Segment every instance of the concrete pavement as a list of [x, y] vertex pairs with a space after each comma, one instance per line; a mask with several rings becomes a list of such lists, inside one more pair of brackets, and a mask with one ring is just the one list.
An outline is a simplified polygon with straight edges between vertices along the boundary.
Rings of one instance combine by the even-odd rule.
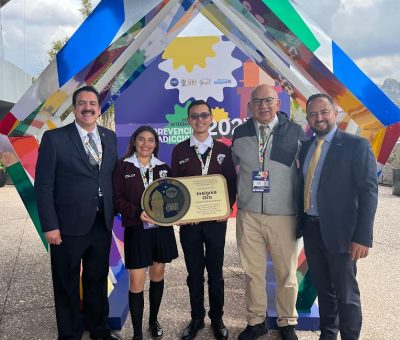
[[[29, 217], [13, 185], [0, 188], [0, 340], [29, 339], [45, 340], [56, 339], [56, 329], [49, 256], [45, 251]], [[400, 197], [391, 195], [391, 188], [379, 187], [379, 205], [375, 223], [374, 246], [369, 257], [359, 262], [358, 273], [363, 305], [363, 327], [361, 340], [375, 340], [398, 339], [400, 332], [400, 324], [397, 319], [400, 314], [400, 261]], [[190, 318], [190, 310], [188, 302], [188, 291], [186, 285], [186, 272], [180, 248], [180, 257], [167, 267], [165, 292], [161, 308], [159, 320], [164, 329], [164, 339], [179, 339], [180, 332]], [[237, 252], [235, 236], [235, 220], [229, 222], [225, 254], [225, 282], [226, 292], [224, 321], [230, 332], [230, 338], [235, 339], [246, 324], [244, 302], [244, 278]], [[213, 339], [209, 320], [206, 318], [206, 328], [198, 333], [197, 339]], [[129, 317], [120, 333], [124, 340], [132, 339], [132, 329]], [[318, 340], [318, 332], [298, 332], [300, 340]], [[147, 323], [148, 299], [146, 292], [145, 299], [144, 327]], [[281, 339], [275, 331], [261, 339]], [[145, 338], [150, 339], [149, 333], [145, 332]], [[83, 339], [90, 339], [86, 333]]]

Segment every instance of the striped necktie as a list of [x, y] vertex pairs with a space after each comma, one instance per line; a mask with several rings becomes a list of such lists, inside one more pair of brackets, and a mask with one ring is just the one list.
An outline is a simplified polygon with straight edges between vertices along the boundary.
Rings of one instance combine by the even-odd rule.
[[317, 144], [310, 161], [307, 173], [304, 191], [304, 212], [306, 212], [310, 208], [310, 204], [311, 190], [313, 180], [316, 167], [321, 154], [323, 144], [324, 144], [325, 140], [322, 138], [317, 138], [316, 144], [317, 142]]
[[87, 134], [88, 138], [88, 142], [92, 149], [88, 148], [88, 156], [90, 164], [95, 167], [99, 165], [96, 159], [99, 159], [99, 152], [96, 144], [93, 137], [93, 133], [91, 132]]

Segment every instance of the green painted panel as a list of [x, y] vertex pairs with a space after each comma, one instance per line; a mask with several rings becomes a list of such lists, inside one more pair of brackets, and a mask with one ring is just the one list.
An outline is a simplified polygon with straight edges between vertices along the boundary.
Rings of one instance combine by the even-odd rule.
[[41, 232], [41, 228], [34, 193], [34, 189], [32, 184], [20, 162], [15, 164], [7, 167], [7, 172], [11, 178], [15, 187], [17, 190], [29, 214], [46, 250], [48, 250], [48, 244], [45, 238], [43, 233]]
[[263, 0], [264, 4], [266, 4], [277, 17], [288, 27], [307, 48], [313, 52], [319, 48], [320, 44], [312, 32], [288, 0]]

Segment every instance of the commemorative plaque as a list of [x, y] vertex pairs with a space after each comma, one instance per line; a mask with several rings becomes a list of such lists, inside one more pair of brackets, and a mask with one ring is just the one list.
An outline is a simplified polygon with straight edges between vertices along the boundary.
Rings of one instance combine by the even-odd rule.
[[142, 207], [146, 213], [157, 225], [164, 226], [169, 226], [174, 224], [200, 222], [210, 220], [218, 220], [227, 218], [230, 213], [230, 208], [226, 180], [222, 175], [209, 175], [205, 176], [195, 176], [172, 178], [165, 178], [159, 179], [150, 184], [143, 194], [141, 202]]

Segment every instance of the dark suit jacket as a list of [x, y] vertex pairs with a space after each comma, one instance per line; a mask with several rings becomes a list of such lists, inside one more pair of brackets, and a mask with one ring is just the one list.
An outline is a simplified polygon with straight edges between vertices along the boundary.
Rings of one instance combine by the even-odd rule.
[[70, 235], [84, 235], [91, 229], [96, 216], [98, 197], [98, 188], [100, 187], [103, 194], [105, 223], [108, 229], [112, 228], [114, 212], [112, 198], [112, 173], [117, 160], [116, 141], [115, 133], [105, 128], [98, 126], [99, 135], [101, 139], [103, 151], [103, 158], [100, 172], [91, 166], [86, 153], [78, 131], [74, 122], [64, 127], [45, 132], [40, 145], [35, 177], [35, 192], [41, 226], [43, 232], [60, 229], [61, 234]]
[[[350, 242], [355, 242], [370, 247], [372, 246], [373, 223], [377, 205], [378, 190], [376, 161], [369, 143], [366, 139], [337, 130], [323, 165], [317, 195], [317, 202], [322, 238], [325, 246], [330, 253], [348, 253]], [[303, 198], [304, 188], [303, 167], [305, 158], [308, 150], [315, 137], [302, 145], [299, 156], [300, 168], [300, 182], [298, 205], [299, 211], [297, 235], [301, 237], [304, 224], [304, 207]]]

